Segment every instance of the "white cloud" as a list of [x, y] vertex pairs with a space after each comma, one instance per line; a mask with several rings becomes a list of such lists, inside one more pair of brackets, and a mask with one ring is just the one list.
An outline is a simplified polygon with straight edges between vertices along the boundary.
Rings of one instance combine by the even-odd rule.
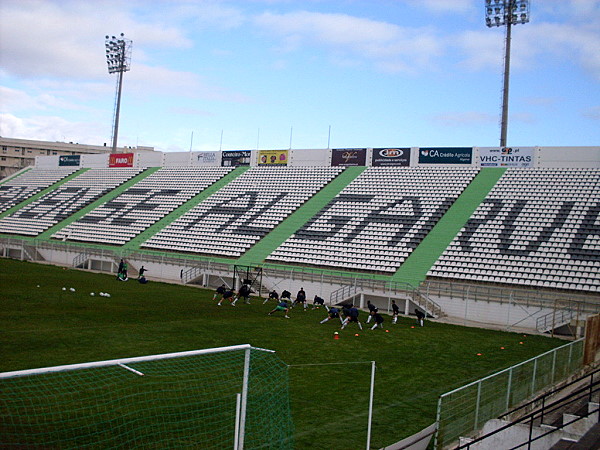
[[234, 92], [222, 87], [206, 81], [195, 73], [178, 71], [174, 71], [164, 67], [157, 67], [139, 64], [134, 71], [128, 72], [125, 76], [124, 87], [127, 83], [127, 89], [129, 89], [139, 96], [175, 96], [198, 98], [217, 101], [237, 102], [244, 103], [250, 101], [248, 97], [242, 94]]
[[498, 123], [498, 116], [487, 113], [472, 111], [467, 111], [465, 112], [447, 112], [442, 114], [436, 115], [432, 117], [434, 121], [444, 126], [452, 127], [457, 126], [470, 126], [480, 124]]
[[[513, 32], [511, 52], [511, 68], [535, 70], [542, 58], [549, 59], [569, 60], [586, 71], [593, 77], [600, 80], [600, 28], [588, 26], [577, 26], [570, 24], [540, 23], [531, 23], [520, 27]], [[462, 66], [471, 70], [480, 70], [487, 67], [496, 68], [503, 64], [504, 48], [504, 30], [500, 29], [495, 33], [494, 29], [482, 31], [467, 31], [457, 36], [454, 40], [457, 46], [461, 48], [465, 56], [461, 62]]]
[[[73, 87], [72, 100], [68, 100], [69, 95], [66, 95], [68, 87], [63, 85], [57, 92], [50, 89], [43, 89], [42, 86], [36, 86], [34, 90], [28, 92], [3, 86], [0, 86], [1, 109], [4, 113], [9, 111], [14, 112], [27, 110], [48, 111], [53, 111], [59, 109], [81, 110], [89, 108], [83, 108], [76, 97], [77, 95], [81, 96], [84, 90], [80, 84], [78, 89], [72, 85], [70, 86]], [[34, 91], [40, 93], [35, 95]]]
[[414, 7], [423, 7], [434, 12], [445, 13], [450, 12], [454, 13], [467, 11], [473, 6], [473, 0], [451, 0], [453, 1], [445, 0], [405, 0], [406, 2]]
[[600, 121], [600, 106], [595, 106], [597, 107], [592, 107], [585, 109], [582, 113], [583, 117], [593, 120], [598, 121]]
[[181, 35], [180, 31], [174, 26], [139, 22], [130, 17], [117, 2], [87, 2], [69, 1], [59, 2], [36, 0], [7, 0], [0, 3], [0, 14], [2, 18], [2, 25], [0, 29], [0, 52], [3, 69], [8, 73], [23, 77], [93, 78], [100, 78], [106, 74], [104, 36], [114, 30], [127, 30], [126, 37], [134, 40], [134, 51], [138, 51], [137, 58], [144, 59], [144, 54], [136, 49], [136, 42], [153, 46], [186, 47], [191, 45], [189, 40]]
[[[106, 136], [98, 133], [106, 130], [99, 129], [98, 123], [75, 122], [71, 122], [56, 116], [32, 116], [27, 118], [23, 118], [10, 114], [0, 114], [0, 135], [25, 139], [55, 141], [76, 142], [84, 144], [92, 144], [97, 145], [98, 142], [103, 142], [107, 140]], [[109, 129], [105, 135], [110, 135]]]
[[392, 71], [407, 71], [428, 66], [432, 58], [440, 54], [442, 45], [435, 36], [432, 29], [401, 27], [395, 24], [342, 14], [331, 14], [302, 11], [292, 13], [278, 14], [267, 12], [255, 17], [255, 23], [266, 33], [273, 34], [281, 38], [283, 45], [279, 48], [284, 51], [293, 51], [305, 45], [321, 46], [329, 50], [335, 57], [343, 60], [351, 58], [363, 63], [367, 62], [376, 64], [381, 69]]

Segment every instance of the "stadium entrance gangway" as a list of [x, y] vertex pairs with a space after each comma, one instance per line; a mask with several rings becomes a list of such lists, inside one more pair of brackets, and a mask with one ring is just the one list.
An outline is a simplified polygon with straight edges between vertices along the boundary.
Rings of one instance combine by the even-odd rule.
[[334, 291], [330, 295], [329, 304], [338, 304], [361, 295], [371, 295], [388, 297], [388, 300], [395, 299], [409, 300], [424, 310], [430, 316], [436, 318], [443, 316], [442, 308], [434, 301], [418, 289], [406, 282], [388, 281], [377, 287], [369, 283], [369, 286], [364, 286], [356, 280], [354, 284], [347, 284]]

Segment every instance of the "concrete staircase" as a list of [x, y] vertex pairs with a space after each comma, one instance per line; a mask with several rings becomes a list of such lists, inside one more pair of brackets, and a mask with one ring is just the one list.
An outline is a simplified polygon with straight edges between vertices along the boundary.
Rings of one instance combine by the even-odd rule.
[[493, 419], [487, 422], [479, 433], [479, 437], [460, 437], [459, 448], [466, 448], [475, 450], [520, 448], [536, 450], [589, 449], [600, 449], [600, 420], [599, 411], [600, 391], [596, 382], [575, 391], [571, 394], [549, 405], [549, 412], [544, 413], [543, 407], [534, 412], [527, 415], [528, 419], [512, 422], [501, 419]]

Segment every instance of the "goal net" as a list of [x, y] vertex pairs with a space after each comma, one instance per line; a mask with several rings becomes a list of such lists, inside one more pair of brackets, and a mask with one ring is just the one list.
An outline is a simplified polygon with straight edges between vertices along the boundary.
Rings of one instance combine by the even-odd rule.
[[242, 345], [229, 347], [46, 368], [0, 374], [0, 448], [83, 448], [87, 447], [116, 448], [148, 447], [159, 448], [184, 447], [217, 448], [293, 448], [293, 429], [289, 401], [287, 367], [272, 351]]

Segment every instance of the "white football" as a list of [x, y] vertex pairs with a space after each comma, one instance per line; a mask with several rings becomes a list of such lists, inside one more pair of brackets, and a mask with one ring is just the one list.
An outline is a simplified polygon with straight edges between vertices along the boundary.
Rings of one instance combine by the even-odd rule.
[[91, 291], [90, 296], [95, 296], [95, 294], [96, 293], [92, 292]]

